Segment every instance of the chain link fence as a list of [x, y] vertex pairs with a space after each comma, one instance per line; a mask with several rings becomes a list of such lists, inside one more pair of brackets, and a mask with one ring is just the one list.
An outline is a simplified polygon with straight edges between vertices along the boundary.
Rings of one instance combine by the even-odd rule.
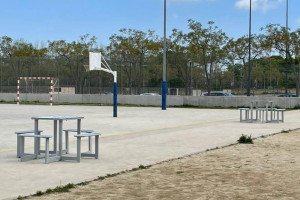
[[[88, 57], [84, 56], [76, 56], [72, 57], [58, 57], [54, 58], [48, 57], [22, 57], [0, 58], [0, 93], [16, 93], [18, 77], [54, 77], [54, 93], [71, 94], [111, 94], [113, 90], [113, 77], [108, 73], [101, 71], [86, 71], [84, 65], [88, 65]], [[142, 93], [156, 93], [161, 94], [161, 79], [151, 79], [146, 75], [141, 75], [141, 69], [137, 67], [130, 68], [130, 74], [120, 67], [111, 67], [118, 72], [118, 93], [126, 95], [138, 95]], [[172, 77], [172, 74], [168, 74], [168, 80], [172, 80], [168, 84], [169, 94], [182, 95], [193, 95], [193, 90], [206, 91], [205, 78], [191, 81], [192, 76], [186, 80], [181, 79], [177, 77]], [[49, 93], [50, 87], [49, 80], [35, 80], [31, 81], [20, 80], [20, 93]], [[212, 90], [216, 91], [229, 90], [234, 94], [239, 95], [245, 95], [245, 89], [223, 88], [220, 80], [218, 84], [215, 80], [212, 84]], [[284, 93], [284, 89], [274, 88], [267, 89], [254, 89], [253, 94], [274, 94]], [[148, 75], [152, 72], [149, 70]]]

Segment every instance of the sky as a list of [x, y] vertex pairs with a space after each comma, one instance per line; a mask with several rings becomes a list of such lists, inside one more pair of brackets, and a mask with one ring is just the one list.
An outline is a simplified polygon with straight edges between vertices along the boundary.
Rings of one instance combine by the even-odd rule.
[[[145, 31], [149, 30], [154, 30], [158, 36], [163, 36], [163, 0], [0, 0], [0, 37], [5, 35], [17, 39], [23, 39], [28, 42], [35, 43], [57, 40], [65, 40], [69, 42], [78, 40], [81, 35], [88, 34], [96, 36], [100, 45], [108, 45], [110, 35], [117, 33], [122, 28], [130, 28]], [[187, 20], [192, 19], [205, 24], [209, 21], [214, 21], [216, 25], [224, 31], [230, 37], [237, 38], [242, 36], [248, 34], [249, 20], [249, 0], [167, 0], [167, 35], [175, 28], [188, 33]], [[271, 23], [285, 25], [285, 10], [286, 0], [252, 0], [253, 8], [252, 19], [253, 33], [260, 33], [259, 29], [264, 26]], [[300, 28], [300, 0], [289, 0], [289, 25], [292, 31]]]

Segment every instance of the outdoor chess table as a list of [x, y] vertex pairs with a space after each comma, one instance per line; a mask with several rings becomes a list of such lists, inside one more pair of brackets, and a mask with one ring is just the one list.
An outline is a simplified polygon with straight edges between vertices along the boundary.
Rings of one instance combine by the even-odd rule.
[[[251, 101], [250, 107], [250, 111], [251, 117], [250, 115], [251, 119], [250, 117], [251, 122], [258, 121], [258, 111], [259, 103], [264, 104], [265, 104], [266, 112], [266, 122], [273, 122], [274, 115], [273, 114], [274, 109], [273, 106], [273, 101], [256, 100], [255, 101]], [[255, 105], [256, 111], [256, 115], [254, 120], [253, 113], [253, 109]], [[268, 121], [268, 114], [269, 104], [270, 106], [270, 121]]]
[[[38, 135], [39, 125], [39, 120], [47, 120], [54, 121], [54, 145], [52, 153], [56, 155], [49, 157], [49, 162], [65, 160], [73, 160], [77, 159], [73, 157], [63, 156], [62, 142], [63, 138], [63, 122], [69, 120], [77, 120], [77, 135], [81, 134], [81, 120], [85, 117], [71, 116], [42, 116], [38, 117], [31, 117], [34, 121], [34, 127], [35, 135]], [[36, 138], [35, 137], [34, 148], [34, 153], [37, 155], [41, 153], [40, 146], [40, 141]], [[58, 150], [57, 147], [57, 132], [58, 134]]]

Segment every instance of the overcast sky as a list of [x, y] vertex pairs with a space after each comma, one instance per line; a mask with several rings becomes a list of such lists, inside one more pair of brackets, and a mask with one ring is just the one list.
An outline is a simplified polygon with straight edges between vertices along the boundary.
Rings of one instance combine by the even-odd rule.
[[[50, 40], [65, 40], [70, 41], [77, 40], [79, 36], [88, 33], [97, 37], [100, 44], [105, 45], [109, 45], [109, 36], [117, 32], [122, 28], [131, 28], [145, 31], [149, 29], [154, 30], [159, 36], [163, 36], [163, 0], [0, 0], [0, 36], [6, 35], [16, 39], [22, 38], [31, 43]], [[249, 0], [167, 0], [167, 19], [168, 34], [174, 27], [187, 32], [187, 19], [193, 19], [205, 24], [209, 21], [213, 21], [231, 37], [236, 38], [248, 34], [249, 6]], [[277, 23], [285, 26], [285, 8], [286, 0], [252, 0], [253, 4], [253, 32], [258, 34], [260, 27], [270, 23]], [[289, 0], [290, 7], [289, 18], [289, 23], [292, 30], [300, 28], [300, 0]]]

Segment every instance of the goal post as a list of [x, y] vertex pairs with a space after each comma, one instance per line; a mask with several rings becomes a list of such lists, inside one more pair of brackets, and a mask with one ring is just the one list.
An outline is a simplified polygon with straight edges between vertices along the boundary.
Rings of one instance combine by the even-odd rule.
[[53, 106], [53, 99], [54, 83], [54, 78], [52, 77], [18, 77], [17, 82], [17, 105], [21, 104], [20, 103], [20, 81], [23, 80], [27, 81], [28, 80], [32, 81], [37, 80], [50, 80], [50, 92], [49, 90], [50, 98], [50, 106]]
[[108, 64], [104, 58], [101, 53], [99, 53], [89, 52], [89, 65], [84, 65], [86, 71], [96, 71], [94, 70], [103, 71], [112, 74], [114, 78], [113, 89], [113, 117], [117, 117], [117, 96], [118, 92], [117, 79], [117, 71], [113, 71]]

